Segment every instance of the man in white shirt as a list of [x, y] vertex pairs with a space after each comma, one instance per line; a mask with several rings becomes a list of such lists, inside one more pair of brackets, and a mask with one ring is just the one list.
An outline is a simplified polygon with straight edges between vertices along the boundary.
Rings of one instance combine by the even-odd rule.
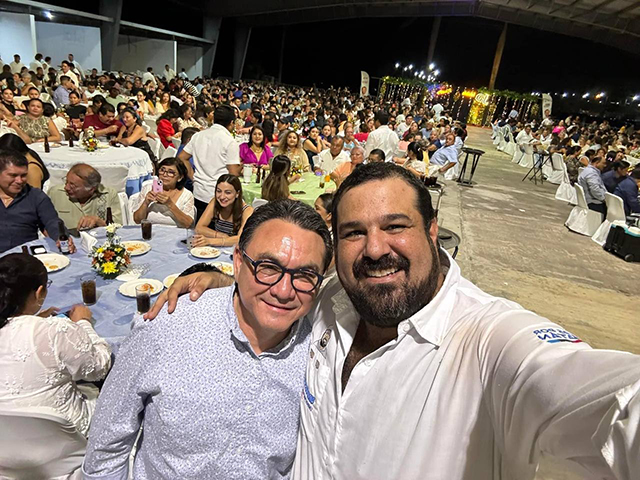
[[74, 55], [72, 54], [68, 54], [68, 61], [70, 64], [74, 72], [80, 79], [84, 80], [85, 75], [82, 67], [79, 63], [79, 62], [74, 60]]
[[20, 55], [16, 54], [14, 56], [14, 61], [10, 63], [11, 68], [11, 72], [14, 74], [16, 73], [20, 73], [24, 65], [21, 61], [21, 59]]
[[532, 130], [530, 125], [528, 123], [524, 128], [524, 129], [519, 132], [515, 139], [516, 143], [521, 147], [528, 144], [531, 144], [534, 139], [531, 133]]
[[314, 170], [329, 173], [333, 172], [338, 165], [349, 162], [351, 161], [349, 152], [344, 151], [344, 138], [336, 136], [332, 139], [330, 148], [322, 151], [319, 155], [319, 161], [317, 165], [314, 165]]
[[68, 76], [73, 83], [74, 88], [78, 88], [80, 84], [79, 81], [78, 76], [73, 72], [72, 67], [73, 65], [69, 61], [65, 60], [61, 62], [61, 69], [58, 73], [57, 78], [58, 83], [61, 83], [61, 76]]
[[[237, 176], [241, 175], [241, 164], [239, 154], [239, 145], [231, 133], [234, 127], [235, 113], [233, 109], [227, 105], [223, 105], [216, 108], [214, 115], [214, 125], [206, 130], [196, 133], [185, 147], [178, 157], [185, 165], [189, 173], [189, 177], [193, 178], [195, 203], [198, 217], [200, 217], [215, 194], [215, 189], [218, 178], [223, 174], [229, 173]], [[195, 173], [189, 161], [191, 157], [193, 158]]]
[[151, 81], [154, 87], [158, 86], [156, 85], [155, 75], [153, 73], [153, 69], [152, 67], [148, 67], [146, 72], [142, 74], [142, 85], [146, 85], [148, 81]]
[[374, 119], [375, 130], [369, 134], [365, 147], [365, 157], [368, 157], [372, 150], [377, 149], [382, 150], [385, 154], [386, 161], [392, 161], [393, 156], [398, 146], [399, 140], [395, 132], [388, 127], [389, 115], [386, 111], [380, 111], [376, 112]]
[[413, 115], [409, 114], [407, 114], [404, 120], [404, 122], [400, 123], [396, 128], [396, 132], [399, 138], [402, 139], [404, 135], [409, 129], [413, 120]]
[[444, 108], [441, 104], [437, 103], [433, 105], [432, 110], [435, 119], [437, 122], [440, 118], [442, 111], [443, 113]]
[[176, 72], [172, 69], [170, 68], [168, 64], [165, 65], [165, 70], [164, 75], [167, 82], [168, 82], [174, 78], [175, 78], [176, 74]]
[[[506, 299], [490, 296], [462, 277], [455, 261], [438, 246], [438, 227], [428, 191], [417, 177], [394, 164], [378, 163], [361, 166], [348, 177], [333, 198], [332, 220], [338, 277], [325, 286], [309, 316], [313, 326], [301, 401], [299, 439], [292, 479], [407, 480], [533, 480], [542, 454], [570, 461], [584, 478], [634, 480], [640, 477], [640, 460], [638, 456], [640, 401], [640, 357], [623, 352], [594, 350], [566, 330]], [[210, 273], [176, 280], [168, 311], [175, 309], [175, 293], [190, 291], [195, 301], [206, 287], [215, 284]]]
[[188, 76], [184, 68], [183, 67], [181, 71], [178, 75], [178, 77], [184, 80], [187, 80], [188, 78]]
[[33, 73], [37, 73], [37, 69], [39, 68], [43, 68], [42, 59], [43, 58], [42, 54], [38, 53], [34, 56], [34, 61], [31, 62], [29, 66], [29, 70], [35, 72]]
[[451, 168], [453, 168], [458, 161], [459, 152], [455, 145], [456, 137], [455, 133], [449, 132], [445, 138], [445, 144], [440, 148], [431, 156], [430, 160], [429, 172], [430, 176], [444, 173]]

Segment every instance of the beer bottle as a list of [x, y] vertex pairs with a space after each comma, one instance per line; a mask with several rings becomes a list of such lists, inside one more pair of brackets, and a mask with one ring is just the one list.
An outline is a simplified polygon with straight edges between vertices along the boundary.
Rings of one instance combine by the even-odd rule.
[[113, 223], [113, 220], [112, 211], [111, 207], [107, 207], [106, 216], [106, 224], [109, 225]]
[[70, 255], [69, 241], [69, 237], [66, 230], [64, 222], [62, 219], [59, 219], [58, 225], [59, 231], [59, 237], [58, 235], [60, 253], [66, 255]]
[[22, 253], [26, 255], [29, 255], [29, 251], [28, 247], [23, 245], [22, 248]]
[[261, 181], [261, 167], [262, 166], [258, 165], [257, 170], [256, 178], [256, 182], [258, 185]]
[[45, 134], [44, 141], [44, 149], [45, 153], [50, 153], [50, 147], [47, 134], [46, 136]]
[[74, 147], [74, 135], [72, 131], [70, 132], [69, 141], [69, 147], [72, 148]]

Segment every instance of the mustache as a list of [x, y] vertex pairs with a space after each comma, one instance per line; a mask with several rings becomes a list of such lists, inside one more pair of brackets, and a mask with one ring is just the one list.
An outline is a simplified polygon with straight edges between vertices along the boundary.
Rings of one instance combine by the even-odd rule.
[[392, 256], [389, 253], [375, 260], [365, 256], [353, 265], [352, 270], [355, 278], [360, 279], [368, 277], [368, 272], [376, 270], [385, 270], [390, 269], [408, 271], [410, 267], [410, 261], [405, 257], [400, 255], [398, 256]]

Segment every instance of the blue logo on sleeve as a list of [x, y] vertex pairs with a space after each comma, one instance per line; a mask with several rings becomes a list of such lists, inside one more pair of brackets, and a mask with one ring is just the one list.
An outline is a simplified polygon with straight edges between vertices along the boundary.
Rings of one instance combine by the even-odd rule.
[[313, 405], [315, 402], [315, 398], [311, 393], [308, 387], [307, 381], [305, 376], [304, 385], [304, 397], [307, 405], [310, 410], [312, 409]]
[[533, 334], [536, 335], [539, 340], [544, 341], [551, 344], [556, 343], [566, 342], [571, 343], [581, 343], [582, 341], [578, 337], [563, 329], [559, 328], [546, 328], [533, 331]]

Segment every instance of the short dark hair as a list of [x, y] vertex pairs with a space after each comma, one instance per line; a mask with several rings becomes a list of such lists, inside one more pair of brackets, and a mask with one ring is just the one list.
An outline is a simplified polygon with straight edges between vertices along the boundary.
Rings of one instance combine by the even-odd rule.
[[62, 75], [60, 78], [60, 83], [64, 82], [65, 81], [70, 81], [71, 79], [70, 77], [66, 75]]
[[40, 287], [46, 287], [47, 281], [47, 271], [42, 262], [33, 256], [20, 253], [13, 253], [0, 258], [0, 328], [5, 326], [9, 318], [21, 312], [27, 303], [28, 297]]
[[110, 112], [115, 113], [116, 112], [115, 107], [111, 104], [105, 101], [101, 106], [99, 110], [99, 114], [105, 115]]
[[183, 178], [176, 183], [176, 189], [181, 190], [183, 189], [188, 179], [188, 174], [187, 169], [184, 163], [180, 160], [174, 157], [169, 157], [164, 159], [158, 164], [157, 169], [158, 173], [163, 166], [175, 166], [178, 171], [178, 174]]
[[17, 167], [21, 167], [25, 168], [28, 167], [28, 161], [25, 155], [19, 152], [10, 150], [0, 150], [0, 172], [4, 171], [9, 165], [13, 165]]
[[333, 202], [333, 193], [324, 193], [318, 196], [318, 198], [322, 204], [323, 207], [326, 211], [330, 213], [332, 212]]
[[370, 153], [370, 155], [375, 155], [379, 156], [382, 161], [384, 162], [386, 157], [386, 155], [384, 151], [380, 149], [373, 149]]
[[388, 124], [390, 115], [389, 117], [389, 113], [383, 110], [379, 110], [374, 116], [374, 120], [379, 122], [382, 126]]
[[345, 180], [334, 195], [332, 214], [332, 229], [336, 244], [339, 237], [338, 226], [338, 210], [340, 201], [348, 191], [367, 182], [398, 178], [403, 180], [416, 192], [417, 202], [415, 206], [422, 216], [425, 230], [428, 236], [430, 226], [435, 217], [435, 211], [433, 208], [429, 191], [419, 178], [408, 170], [399, 166], [389, 162], [384, 163], [371, 163], [363, 165], [353, 171]]
[[70, 92], [69, 91], [69, 96], [74, 95], [79, 98], [80, 98], [80, 94], [76, 91], [74, 90]]
[[220, 105], [215, 109], [214, 114], [214, 124], [223, 125], [221, 126], [227, 127], [233, 122], [235, 121], [235, 112], [233, 108], [227, 105]]
[[640, 180], [640, 166], [639, 166], [635, 168], [634, 169], [629, 176], [637, 180]]
[[245, 251], [257, 228], [264, 223], [270, 220], [279, 219], [295, 225], [303, 229], [316, 233], [322, 238], [325, 248], [325, 252], [323, 262], [323, 273], [327, 269], [333, 257], [333, 248], [331, 234], [320, 215], [310, 206], [306, 204], [295, 200], [287, 199], [283, 199], [270, 202], [257, 208], [254, 212], [247, 220], [239, 240], [239, 248]]
[[186, 127], [182, 132], [181, 139], [181, 143], [182, 145], [186, 145], [196, 133], [200, 132], [197, 128], [191, 127]]

